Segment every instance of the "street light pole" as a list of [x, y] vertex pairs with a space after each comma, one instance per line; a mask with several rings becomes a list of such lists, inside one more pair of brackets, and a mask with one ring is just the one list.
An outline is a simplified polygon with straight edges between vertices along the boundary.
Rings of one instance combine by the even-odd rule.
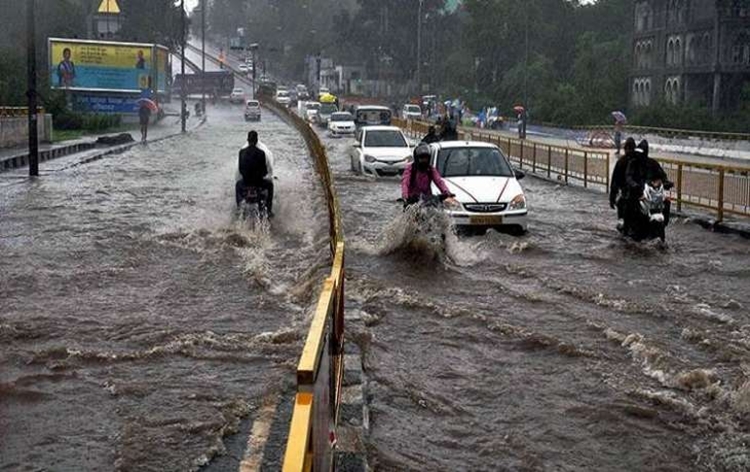
[[186, 22], [184, 4], [184, 0], [181, 0], [180, 6], [181, 10], [181, 25], [182, 29], [181, 48], [181, 72], [182, 76], [181, 87], [181, 129], [182, 133], [186, 133], [186, 92], [185, 88], [186, 84], [185, 67], [186, 31]]
[[36, 84], [37, 80], [36, 63], [35, 30], [35, 4], [36, 0], [27, 0], [27, 41], [28, 89], [27, 93], [28, 101], [28, 131], [29, 135], [28, 139], [29, 155], [29, 176], [39, 176], [38, 124], [37, 109], [37, 89]]
[[205, 0], [201, 0], [201, 26], [202, 34], [201, 32], [202, 40], [202, 76], [201, 80], [202, 96], [202, 101], [201, 105], [202, 111], [205, 116], [206, 110], [206, 93], [205, 88], [206, 58], [205, 46], [206, 44], [205, 40], [206, 16], [206, 4]]
[[418, 22], [417, 53], [417, 69], [416, 73], [417, 85], [417, 93], [419, 94], [421, 91], [421, 48], [422, 36], [421, 32], [422, 28], [422, 14], [423, 0], [419, 0], [418, 17]]

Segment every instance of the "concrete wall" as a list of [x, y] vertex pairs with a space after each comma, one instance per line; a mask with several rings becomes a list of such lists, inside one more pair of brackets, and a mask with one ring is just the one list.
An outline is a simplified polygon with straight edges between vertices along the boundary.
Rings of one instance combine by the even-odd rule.
[[[28, 142], [28, 123], [26, 115], [21, 117], [0, 117], [0, 148], [9, 148], [26, 145]], [[44, 143], [48, 143], [52, 141], [52, 114], [40, 115], [38, 119], [38, 134], [40, 142]]]

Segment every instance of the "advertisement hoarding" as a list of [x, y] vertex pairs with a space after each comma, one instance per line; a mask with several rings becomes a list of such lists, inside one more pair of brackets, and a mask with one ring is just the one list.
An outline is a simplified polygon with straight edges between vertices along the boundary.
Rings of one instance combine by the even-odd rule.
[[168, 51], [152, 44], [127, 43], [50, 38], [49, 43], [49, 71], [51, 88], [78, 91], [135, 92], [153, 88], [153, 81], [157, 79], [159, 91], [166, 92]]

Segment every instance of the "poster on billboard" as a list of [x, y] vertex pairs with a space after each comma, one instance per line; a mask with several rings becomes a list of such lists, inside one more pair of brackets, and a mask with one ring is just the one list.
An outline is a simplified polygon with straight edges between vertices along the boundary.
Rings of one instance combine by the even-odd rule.
[[[166, 90], [168, 50], [148, 44], [60, 39], [52, 38], [49, 41], [49, 71], [51, 88], [57, 89], [92, 91], [135, 92], [152, 88], [155, 74], [160, 91]], [[159, 65], [154, 69], [154, 52], [155, 50]]]
[[169, 67], [169, 50], [162, 46], [155, 46], [156, 56], [156, 72], [158, 93], [166, 93], [168, 85], [170, 82], [171, 70]]

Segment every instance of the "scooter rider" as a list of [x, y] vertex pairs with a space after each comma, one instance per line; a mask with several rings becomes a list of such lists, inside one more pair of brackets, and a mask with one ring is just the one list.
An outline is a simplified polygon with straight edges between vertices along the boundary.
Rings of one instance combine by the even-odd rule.
[[432, 193], [431, 184], [434, 183], [438, 187], [445, 202], [453, 204], [455, 195], [451, 193], [442, 177], [437, 169], [430, 165], [431, 154], [430, 147], [425, 144], [419, 144], [414, 151], [414, 163], [406, 168], [401, 181], [402, 197], [406, 205], [418, 203], [420, 199], [425, 196], [431, 197]]
[[[644, 139], [638, 145], [633, 158], [628, 162], [625, 178], [627, 193], [627, 208], [626, 213], [630, 215], [638, 211], [638, 204], [639, 200], [643, 199], [643, 191], [646, 183], [654, 183], [658, 182], [662, 184], [665, 190], [671, 189], [673, 185], [669, 180], [661, 165], [655, 160], [649, 157], [649, 147], [648, 142]], [[670, 212], [670, 203], [666, 200], [664, 209], [665, 221], [668, 223]]]
[[264, 151], [258, 147], [258, 133], [253, 130], [248, 133], [248, 145], [239, 151], [239, 171], [243, 178], [236, 183], [236, 198], [237, 206], [239, 207], [246, 193], [248, 188], [253, 187], [266, 189], [268, 193], [267, 204], [268, 216], [273, 218], [273, 203], [274, 189], [271, 163], [268, 157]]
[[625, 141], [624, 148], [624, 155], [618, 159], [613, 172], [611, 182], [609, 197], [609, 205], [613, 209], [617, 208], [618, 220], [623, 220], [625, 207], [627, 186], [626, 181], [626, 174], [628, 163], [635, 157], [636, 145], [634, 138], [630, 137]]
[[422, 138], [421, 142], [427, 144], [435, 143], [436, 142], [440, 141], [440, 138], [437, 134], [436, 128], [434, 125], [430, 125], [428, 129], [428, 133]]

